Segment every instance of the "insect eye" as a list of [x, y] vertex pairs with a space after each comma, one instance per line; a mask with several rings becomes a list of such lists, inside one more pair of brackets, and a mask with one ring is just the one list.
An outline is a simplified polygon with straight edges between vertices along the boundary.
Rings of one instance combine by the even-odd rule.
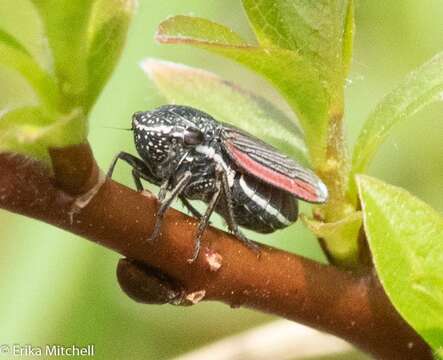
[[184, 139], [184, 143], [187, 145], [196, 145], [201, 144], [204, 140], [204, 136], [202, 132], [198, 129], [194, 128], [188, 128], [185, 130]]

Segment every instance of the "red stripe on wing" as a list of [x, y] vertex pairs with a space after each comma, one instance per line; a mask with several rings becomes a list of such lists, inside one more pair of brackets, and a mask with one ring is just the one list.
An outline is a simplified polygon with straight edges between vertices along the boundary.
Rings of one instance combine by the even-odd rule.
[[316, 188], [312, 185], [302, 180], [289, 177], [273, 170], [263, 165], [251, 158], [248, 154], [243, 152], [227, 141], [226, 145], [230, 154], [238, 165], [249, 173], [255, 176], [263, 181], [288, 192], [304, 200], [315, 203], [325, 201], [318, 196]]

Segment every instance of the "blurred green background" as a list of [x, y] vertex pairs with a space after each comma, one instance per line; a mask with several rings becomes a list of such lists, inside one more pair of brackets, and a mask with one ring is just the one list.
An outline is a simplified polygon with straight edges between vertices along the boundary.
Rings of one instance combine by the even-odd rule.
[[[45, 344], [96, 344], [97, 359], [168, 359], [222, 337], [270, 320], [271, 316], [243, 309], [233, 309], [217, 303], [204, 303], [187, 309], [170, 306], [145, 306], [134, 303], [120, 291], [114, 275], [118, 256], [110, 251], [53, 227], [0, 210], [0, 343]], [[105, 126], [128, 127], [131, 113], [160, 105], [163, 101], [137, 64], [146, 57], [162, 58], [204, 68], [277, 100], [278, 96], [264, 81], [238, 65], [203, 51], [179, 46], [161, 46], [152, 41], [157, 24], [170, 15], [189, 14], [205, 17], [230, 26], [249, 39], [253, 38], [239, 0], [197, 0], [158, 2], [141, 0], [129, 33], [127, 45], [119, 65], [92, 113], [90, 129], [90, 141], [101, 168], [107, 168], [114, 154], [121, 150], [134, 152], [131, 135], [127, 132], [109, 129]], [[349, 143], [353, 143], [364, 119], [380, 98], [398, 83], [402, 77], [443, 48], [443, 4], [440, 0], [356, 1], [356, 30], [354, 63], [347, 87], [346, 117]], [[388, 182], [405, 188], [438, 210], [443, 211], [443, 101], [427, 108], [397, 128], [378, 154], [370, 173]], [[13, 33], [32, 48], [40, 41], [35, 14], [28, 0], [0, 0], [0, 26]], [[313, 237], [299, 223], [272, 236], [249, 236], [263, 241], [319, 260], [323, 258]], [[11, 71], [0, 67], [0, 107], [32, 96], [31, 90]], [[129, 169], [123, 165], [117, 168], [116, 179], [132, 186]]]

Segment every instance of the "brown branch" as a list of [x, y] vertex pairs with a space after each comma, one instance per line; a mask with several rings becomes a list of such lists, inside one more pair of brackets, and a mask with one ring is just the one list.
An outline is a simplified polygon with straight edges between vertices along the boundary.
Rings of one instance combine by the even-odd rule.
[[[40, 164], [16, 155], [0, 154], [0, 207], [21, 214], [47, 222], [107, 247], [142, 264], [156, 268], [183, 288], [187, 295], [196, 294], [195, 298], [204, 295], [204, 299], [221, 301], [234, 307], [245, 306], [284, 317], [339, 336], [379, 359], [432, 359], [430, 348], [404, 321], [394, 309], [374, 274], [359, 275], [330, 266], [323, 265], [295, 255], [269, 247], [263, 247], [260, 257], [228, 234], [212, 228], [208, 230], [203, 241], [202, 253], [192, 265], [186, 261], [192, 254], [196, 220], [174, 210], [167, 211], [160, 238], [153, 244], [146, 241], [154, 225], [157, 202], [154, 197], [147, 197], [111, 180], [107, 179], [89, 204], [72, 218], [70, 213], [74, 199], [68, 193], [73, 194], [88, 191], [97, 178], [98, 171], [88, 145], [81, 145], [67, 149], [52, 151], [51, 156], [55, 165], [55, 178]], [[217, 270], [209, 264], [213, 254], [218, 254], [221, 267]]]

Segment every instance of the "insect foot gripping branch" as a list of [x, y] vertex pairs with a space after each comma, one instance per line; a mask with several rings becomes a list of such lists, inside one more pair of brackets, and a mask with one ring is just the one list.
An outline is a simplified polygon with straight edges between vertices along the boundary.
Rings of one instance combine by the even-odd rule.
[[[215, 211], [225, 219], [230, 231], [249, 246], [257, 249], [257, 245], [248, 240], [239, 230], [239, 226], [261, 233], [270, 233], [288, 226], [297, 220], [298, 212], [298, 199], [313, 203], [324, 203], [328, 196], [327, 188], [315, 174], [281, 153], [270, 145], [241, 130], [217, 121], [209, 115], [192, 107], [173, 105], [166, 105], [152, 111], [134, 113], [132, 120], [135, 145], [140, 158], [125, 152], [118, 153], [111, 165], [107, 175], [111, 178], [116, 162], [120, 159], [131, 165], [134, 182], [139, 191], [143, 190], [141, 179], [160, 186], [159, 197], [160, 203], [155, 227], [150, 239], [155, 239], [159, 233], [163, 216], [168, 208], [175, 199], [179, 198], [190, 212], [200, 220], [196, 235], [194, 252], [189, 262], [195, 261], [199, 253], [201, 238], [209, 222], [211, 214]], [[208, 204], [205, 214], [200, 214], [188, 200], [201, 200]]]

